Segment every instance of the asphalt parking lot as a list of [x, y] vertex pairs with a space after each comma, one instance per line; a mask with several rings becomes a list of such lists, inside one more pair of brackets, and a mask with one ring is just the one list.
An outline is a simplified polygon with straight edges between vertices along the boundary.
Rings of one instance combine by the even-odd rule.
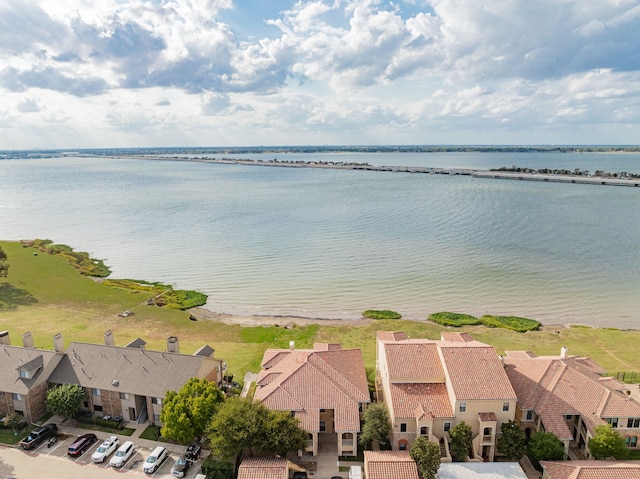
[[[46, 477], [75, 479], [82, 478], [113, 478], [123, 474], [134, 475], [165, 479], [171, 478], [171, 469], [179, 454], [170, 454], [157, 470], [152, 474], [145, 474], [142, 469], [142, 465], [152, 450], [136, 446], [135, 451], [122, 468], [113, 468], [109, 466], [109, 458], [102, 464], [94, 464], [91, 459], [92, 455], [106, 436], [99, 435], [98, 440], [79, 457], [71, 457], [67, 455], [67, 448], [77, 437], [59, 435], [57, 441], [48, 448], [45, 442], [32, 451], [24, 451], [18, 447], [0, 447], [0, 478], [13, 477], [18, 479], [29, 478], [42, 478]], [[185, 477], [191, 479], [199, 472], [202, 461], [202, 459], [192, 466]]]

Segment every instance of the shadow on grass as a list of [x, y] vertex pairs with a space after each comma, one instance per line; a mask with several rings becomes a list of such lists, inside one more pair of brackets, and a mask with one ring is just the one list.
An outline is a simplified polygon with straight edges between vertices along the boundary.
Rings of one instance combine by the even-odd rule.
[[18, 306], [26, 306], [38, 303], [38, 300], [28, 291], [18, 288], [9, 283], [4, 282], [0, 284], [0, 311], [12, 311], [16, 310]]

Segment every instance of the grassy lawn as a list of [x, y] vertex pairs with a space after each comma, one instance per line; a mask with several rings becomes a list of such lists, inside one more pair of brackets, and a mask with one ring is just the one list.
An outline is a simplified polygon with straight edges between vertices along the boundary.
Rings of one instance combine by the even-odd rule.
[[0, 428], [0, 444], [15, 445], [17, 444], [28, 435], [32, 428], [26, 428], [18, 432], [14, 435], [13, 431], [9, 427], [8, 429]]
[[[67, 345], [73, 341], [102, 343], [105, 330], [112, 330], [119, 346], [139, 337], [147, 341], [149, 349], [165, 350], [167, 336], [179, 336], [181, 352], [191, 354], [206, 342], [216, 350], [215, 355], [227, 362], [231, 374], [241, 381], [246, 370], [258, 371], [264, 350], [271, 347], [286, 348], [292, 340], [298, 348], [309, 347], [315, 342], [339, 342], [345, 347], [362, 348], [366, 368], [375, 368], [375, 333], [379, 330], [404, 330], [410, 337], [438, 339], [442, 331], [470, 332], [477, 340], [493, 345], [500, 354], [508, 350], [533, 350], [537, 355], [559, 354], [561, 346], [567, 346], [570, 354], [589, 355], [609, 372], [638, 370], [635, 349], [640, 340], [640, 332], [588, 327], [561, 327], [543, 326], [541, 330], [522, 333], [496, 328], [490, 329], [480, 325], [451, 328], [426, 321], [376, 320], [365, 326], [355, 326], [346, 321], [344, 326], [313, 325], [288, 328], [272, 326], [246, 327], [211, 321], [189, 321], [189, 312], [144, 305], [149, 295], [120, 289], [110, 288], [80, 274], [61, 257], [39, 253], [16, 242], [0, 242], [0, 246], [8, 253], [9, 277], [0, 279], [0, 330], [9, 330], [14, 345], [21, 345], [20, 338], [29, 330], [39, 348], [53, 349], [53, 334], [62, 333]], [[134, 312], [133, 316], [123, 318], [117, 315], [126, 310]], [[142, 278], [151, 281], [155, 278]]]

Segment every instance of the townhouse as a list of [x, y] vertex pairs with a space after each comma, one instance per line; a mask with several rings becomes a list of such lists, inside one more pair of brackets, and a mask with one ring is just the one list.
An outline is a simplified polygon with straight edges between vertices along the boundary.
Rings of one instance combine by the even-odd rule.
[[54, 352], [35, 348], [30, 332], [23, 335], [23, 347], [11, 346], [8, 333], [0, 332], [3, 366], [0, 370], [0, 417], [14, 411], [24, 415], [26, 420], [33, 422], [46, 413], [46, 393], [49, 388], [61, 384], [77, 384], [85, 389], [86, 396], [80, 410], [88, 415], [122, 417], [124, 421], [146, 422], [161, 425], [159, 418], [166, 391], [180, 389], [191, 377], [204, 378], [220, 386], [225, 366], [222, 361], [213, 357], [213, 349], [206, 344], [192, 355], [180, 354], [178, 337], [168, 337], [166, 351], [147, 350], [145, 342], [139, 338], [122, 347], [116, 346], [112, 331], [107, 331], [104, 336], [105, 344], [96, 344], [73, 342], [65, 350], [63, 337], [59, 334], [54, 337]]
[[388, 408], [392, 424], [392, 446], [394, 450], [408, 450], [413, 440], [418, 436], [423, 436], [441, 445], [442, 461], [451, 461], [448, 445], [450, 429], [462, 421], [470, 425], [473, 432], [473, 448], [470, 460], [493, 461], [501, 424], [515, 418], [516, 394], [509, 381], [499, 357], [492, 346], [476, 341], [467, 333], [442, 333], [440, 340], [409, 339], [404, 332], [378, 332], [376, 346], [376, 390], [378, 399], [383, 399]]
[[569, 454], [569, 448], [576, 449], [586, 457], [590, 457], [588, 444], [597, 425], [609, 423], [624, 437], [628, 447], [635, 449], [639, 447], [638, 440], [640, 436], [640, 404], [629, 395], [628, 387], [612, 378], [603, 376], [604, 370], [588, 357], [569, 356], [567, 348], [562, 347], [559, 356], [537, 356], [531, 351], [507, 352], [504, 360], [506, 372], [518, 396], [516, 412], [516, 420], [529, 436], [540, 430], [554, 433], [565, 445], [565, 452]]
[[362, 355], [360, 349], [342, 349], [340, 344], [316, 343], [313, 349], [296, 349], [292, 342], [289, 349], [269, 349], [264, 353], [261, 371], [258, 376], [254, 400], [260, 401], [267, 407], [274, 410], [287, 411], [299, 419], [301, 428], [308, 432], [308, 440], [305, 448], [306, 452], [317, 455], [319, 449], [326, 450], [337, 450], [338, 455], [357, 455], [358, 447], [357, 441], [362, 415], [370, 398]]

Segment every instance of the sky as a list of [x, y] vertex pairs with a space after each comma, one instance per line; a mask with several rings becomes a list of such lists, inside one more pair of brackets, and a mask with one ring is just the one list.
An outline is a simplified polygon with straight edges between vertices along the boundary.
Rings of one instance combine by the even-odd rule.
[[640, 144], [640, 0], [311, 0], [1, 0], [0, 5], [0, 149], [189, 146], [509, 144]]

